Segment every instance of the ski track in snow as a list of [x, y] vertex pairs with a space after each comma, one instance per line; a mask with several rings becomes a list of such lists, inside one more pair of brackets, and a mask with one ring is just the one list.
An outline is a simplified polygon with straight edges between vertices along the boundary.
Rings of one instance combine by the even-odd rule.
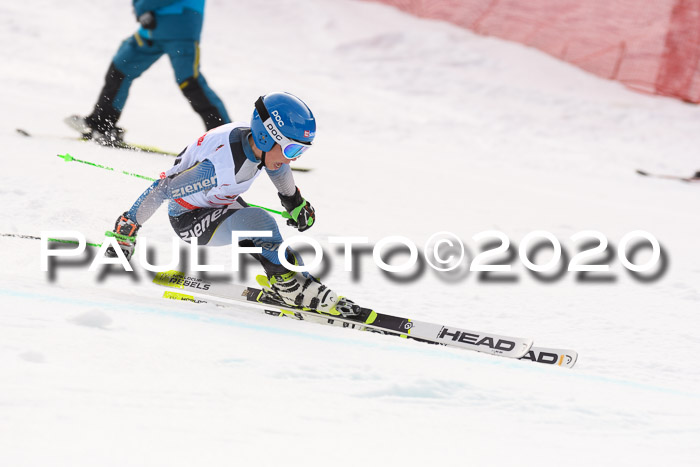
[[[0, 237], [0, 375], [0, 466], [251, 465], [417, 465], [451, 463], [540, 466], [695, 465], [700, 451], [700, 369], [697, 364], [700, 299], [697, 199], [699, 186], [637, 176], [634, 170], [689, 175], [699, 169], [700, 109], [677, 101], [632, 93], [617, 83], [599, 79], [527, 47], [475, 35], [444, 23], [414, 18], [378, 4], [346, 0], [286, 0], [275, 3], [208, 1], [202, 45], [202, 71], [236, 120], [248, 120], [255, 97], [274, 90], [293, 91], [309, 103], [319, 122], [316, 146], [297, 163], [314, 171], [295, 175], [299, 187], [318, 212], [317, 224], [306, 234], [322, 242], [332, 264], [323, 281], [358, 302], [390, 314], [534, 339], [536, 345], [577, 349], [577, 367], [567, 370], [372, 334], [265, 316], [248, 310], [166, 301], [140, 266], [134, 275], [89, 273], [89, 261], [61, 265], [52, 277], [39, 271], [39, 241]], [[0, 77], [1, 135], [4, 149], [0, 233], [38, 235], [44, 230], [79, 230], [96, 242], [149, 183], [57, 158], [59, 153], [154, 177], [173, 163], [171, 157], [112, 150], [64, 138], [72, 135], [61, 120], [71, 114], [90, 111], [112, 54], [136, 26], [128, 3], [33, 0], [0, 8], [0, 22], [7, 44], [0, 57], [11, 72]], [[473, 272], [452, 280], [428, 270], [408, 284], [389, 280], [364, 256], [358, 281], [342, 270], [343, 260], [326, 241], [331, 235], [368, 236], [373, 243], [388, 235], [404, 235], [420, 246], [436, 231], [456, 232], [466, 243], [470, 260], [479, 249], [471, 235], [493, 229], [504, 231], [515, 246], [531, 230], [551, 230], [570, 257], [580, 246], [568, 239], [576, 232], [594, 229], [605, 234], [614, 250], [625, 233], [643, 228], [657, 236], [670, 263], [660, 279], [650, 282], [635, 281], [613, 256], [609, 282], [583, 283], [570, 272], [551, 282], [538, 281], [516, 260], [513, 265], [514, 282], [486, 283]], [[168, 60], [163, 58], [134, 83], [121, 121], [130, 141], [178, 151], [205, 131], [175, 85]], [[141, 230], [165, 262], [173, 235], [163, 207]], [[275, 191], [264, 175], [244, 197], [247, 201], [280, 209]], [[214, 264], [230, 265], [230, 250], [218, 247], [206, 256]], [[25, 138], [15, 133], [15, 127], [56, 137]], [[261, 268], [252, 267], [236, 281], [251, 283]], [[296, 232], [281, 225], [285, 237]]]

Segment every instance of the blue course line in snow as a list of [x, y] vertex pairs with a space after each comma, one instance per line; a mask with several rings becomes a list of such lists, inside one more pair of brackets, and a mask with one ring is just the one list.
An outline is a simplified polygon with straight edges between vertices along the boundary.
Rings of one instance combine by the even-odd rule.
[[120, 312], [127, 310], [155, 314], [200, 322], [217, 324], [270, 333], [309, 338], [322, 341], [350, 343], [370, 347], [379, 347], [374, 343], [367, 343], [348, 338], [327, 337], [313, 333], [308, 333], [300, 331], [283, 329], [277, 327], [246, 323], [238, 321], [233, 318], [209, 316], [196, 313], [149, 306], [137, 305], [130, 303], [126, 306], [121, 304], [63, 297], [58, 296], [17, 291], [4, 289], [0, 289], [0, 295], [26, 299], [43, 300], [67, 304], [102, 308]]
[[[413, 353], [441, 359], [453, 359], [490, 366], [502, 366], [520, 371], [531, 372], [540, 372], [551, 377], [571, 378], [610, 384], [637, 389], [693, 398], [700, 398], [700, 394], [628, 380], [556, 368], [531, 362], [504, 358], [477, 358], [483, 356], [476, 353], [462, 352], [448, 352], [444, 348], [436, 346], [426, 346], [422, 348], [405, 345], [389, 345], [382, 343], [372, 343], [350, 338], [328, 337], [319, 334], [285, 329], [269, 326], [241, 322], [233, 318], [208, 316], [196, 313], [157, 307], [129, 304], [128, 310], [206, 323], [210, 323], [269, 333], [300, 337], [329, 342], [349, 344], [401, 353]], [[124, 305], [115, 303], [93, 301], [84, 299], [66, 298], [57, 296], [0, 289], [0, 295], [37, 300], [44, 300], [68, 304], [106, 308], [116, 311], [124, 311]]]

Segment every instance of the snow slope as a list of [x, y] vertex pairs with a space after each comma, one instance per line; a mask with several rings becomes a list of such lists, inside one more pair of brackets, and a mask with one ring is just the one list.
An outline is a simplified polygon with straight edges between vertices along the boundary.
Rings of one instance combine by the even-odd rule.
[[[575, 348], [580, 355], [576, 368], [569, 370], [253, 314], [244, 310], [165, 301], [141, 267], [133, 274], [90, 273], [85, 261], [41, 273], [38, 241], [0, 236], [3, 268], [0, 274], [0, 464], [10, 466], [71, 465], [378, 465], [444, 463], [541, 465], [694, 465], [700, 451], [700, 370], [697, 365], [700, 286], [696, 185], [641, 178], [634, 169], [689, 175], [699, 168], [700, 110], [681, 102], [636, 94], [517, 44], [477, 36], [446, 24], [416, 19], [381, 5], [347, 0], [285, 0], [273, 3], [209, 1], [202, 43], [202, 71], [237, 120], [248, 120], [255, 97], [274, 90], [288, 90], [307, 100], [319, 122], [316, 148], [297, 163], [314, 170], [296, 175], [298, 185], [317, 210], [318, 224], [305, 234], [323, 243], [331, 262], [323, 280], [349, 297], [382, 311], [423, 320], [534, 338], [537, 345]], [[0, 233], [38, 235], [44, 230], [79, 230], [94, 242], [148, 185], [145, 181], [55, 158], [62, 153], [154, 177], [173, 162], [169, 157], [116, 151], [59, 137], [72, 135], [61, 120], [73, 112], [90, 112], [113, 52], [136, 27], [126, 2], [31, 1], [0, 6], [5, 72], [0, 78], [3, 213]], [[471, 259], [482, 245], [470, 238], [483, 230], [502, 230], [516, 246], [529, 231], [546, 230], [557, 236], [570, 258], [580, 245], [569, 240], [577, 231], [598, 230], [609, 239], [612, 253], [625, 233], [642, 228], [660, 240], [668, 263], [665, 273], [650, 281], [635, 280], [613, 255], [608, 281], [580, 281], [572, 271], [550, 281], [538, 280], [515, 258], [510, 282], [480, 280], [475, 272], [449, 276], [427, 269], [412, 281], [389, 280], [364, 254], [358, 277], [344, 271], [342, 257], [326, 242], [330, 235], [367, 236], [372, 244], [389, 235], [403, 235], [420, 246], [436, 231], [452, 231], [465, 241]], [[135, 83], [121, 121], [130, 140], [178, 151], [204, 130], [176, 87], [168, 61], [164, 58]], [[164, 208], [141, 231], [157, 248], [159, 261], [170, 253], [171, 232]], [[249, 202], [279, 208], [274, 188], [263, 176], [246, 197]], [[229, 265], [231, 251], [222, 247], [207, 253], [210, 263]], [[219, 274], [226, 279], [250, 284], [260, 269], [251, 265], [245, 274]], [[58, 137], [27, 139], [14, 133], [17, 127]], [[543, 251], [536, 262], [545, 263], [551, 253]], [[645, 262], [646, 249], [634, 261]]]

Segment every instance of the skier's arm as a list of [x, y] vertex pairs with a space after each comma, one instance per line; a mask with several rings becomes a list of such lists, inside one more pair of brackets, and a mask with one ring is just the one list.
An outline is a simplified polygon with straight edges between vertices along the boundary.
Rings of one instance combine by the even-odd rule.
[[284, 164], [279, 169], [275, 170], [265, 169], [269, 177], [281, 195], [290, 196], [294, 194], [296, 190], [295, 182], [291, 168], [288, 164]]
[[[208, 189], [216, 185], [216, 177], [213, 164], [207, 159], [190, 168], [153, 182], [151, 186], [145, 191], [141, 195], [132, 206], [130, 210], [119, 216], [116, 221], [112, 236], [117, 238], [119, 247], [128, 261], [132, 257], [136, 242], [136, 236], [142, 224], [148, 220], [166, 199], [176, 199]], [[104, 252], [107, 257], [116, 257], [117, 254], [111, 246]]]
[[141, 225], [151, 217], [164, 201], [171, 199], [176, 199], [202, 191], [210, 189], [215, 185], [215, 172], [213, 164], [209, 160], [205, 160], [186, 170], [155, 181], [136, 201], [127, 213], [128, 218]]
[[149, 219], [166, 199], [168, 199], [167, 194], [168, 183], [167, 178], [156, 181], [144, 191], [127, 212], [125, 216], [134, 221], [140, 226]]

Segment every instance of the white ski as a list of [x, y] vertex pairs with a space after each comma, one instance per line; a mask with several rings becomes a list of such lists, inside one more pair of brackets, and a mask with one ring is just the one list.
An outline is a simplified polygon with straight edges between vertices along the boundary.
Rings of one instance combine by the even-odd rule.
[[378, 313], [369, 323], [339, 316], [332, 316], [288, 306], [272, 301], [260, 288], [250, 287], [234, 284], [214, 283], [175, 271], [158, 273], [153, 281], [157, 284], [178, 289], [184, 292], [165, 292], [164, 298], [202, 303], [207, 301], [225, 305], [244, 305], [273, 316], [284, 316], [329, 325], [340, 326], [398, 336], [430, 343], [461, 348], [504, 357], [528, 360], [570, 368], [576, 363], [577, 355], [576, 351], [533, 347], [533, 340], [529, 338], [521, 338], [464, 329], [451, 326], [420, 321]]

